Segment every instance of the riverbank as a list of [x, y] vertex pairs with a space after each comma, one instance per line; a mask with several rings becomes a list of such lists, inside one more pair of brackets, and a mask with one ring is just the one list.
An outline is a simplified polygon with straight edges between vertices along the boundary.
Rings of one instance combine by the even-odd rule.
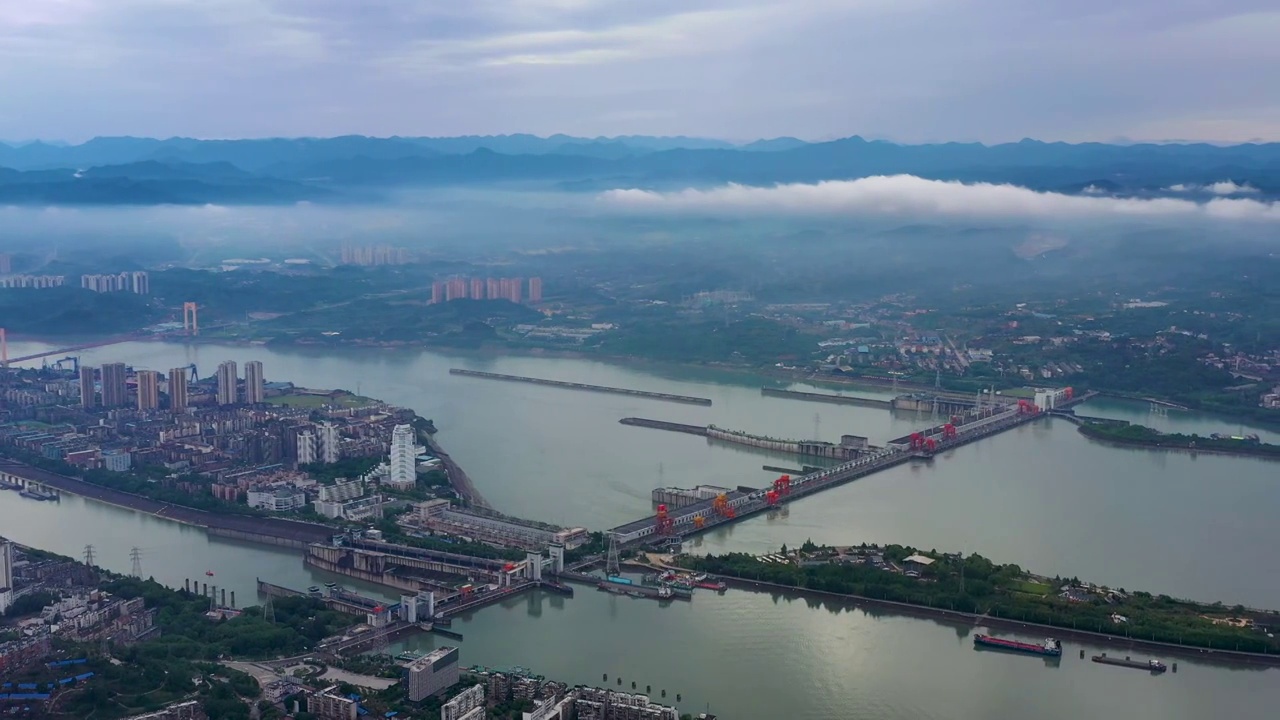
[[789, 585], [724, 576], [727, 587], [741, 590], [766, 593], [783, 593], [800, 598], [830, 599], [848, 602], [859, 608], [877, 608], [912, 617], [945, 621], [957, 625], [1016, 631], [1034, 630], [1039, 634], [1128, 649], [1167, 653], [1176, 657], [1193, 658], [1202, 662], [1220, 662], [1226, 664], [1280, 667], [1280, 655], [1209, 649], [1083, 630], [989, 615], [957, 611], [924, 605], [811, 589]]
[[1089, 438], [1118, 446], [1141, 447], [1164, 450], [1173, 450], [1198, 453], [1252, 457], [1280, 461], [1280, 445], [1263, 443], [1248, 439], [1219, 438], [1180, 434], [1163, 433], [1149, 427], [1138, 425], [1090, 422], [1086, 420], [1078, 423], [1077, 428], [1080, 433]]
[[47, 471], [9, 459], [0, 459], [0, 471], [18, 477], [66, 492], [107, 504], [140, 512], [159, 518], [207, 529], [212, 533], [234, 538], [292, 547], [303, 548], [309, 543], [328, 540], [336, 531], [333, 527], [282, 518], [237, 515], [217, 513], [159, 501], [139, 495], [101, 486], [79, 479]]
[[1280, 644], [1274, 637], [1276, 614], [1271, 611], [1196, 602], [1091, 584], [1073, 578], [1049, 577], [1032, 574], [1015, 565], [998, 565], [981, 556], [923, 552], [903, 546], [820, 547], [807, 542], [801, 549], [759, 557], [742, 554], [682, 558], [680, 565], [699, 572], [807, 591], [816, 591], [958, 613], [957, 617], [988, 618], [1095, 634], [1109, 639], [1120, 635], [1170, 647], [1182, 647], [1271, 658], [1280, 665]]

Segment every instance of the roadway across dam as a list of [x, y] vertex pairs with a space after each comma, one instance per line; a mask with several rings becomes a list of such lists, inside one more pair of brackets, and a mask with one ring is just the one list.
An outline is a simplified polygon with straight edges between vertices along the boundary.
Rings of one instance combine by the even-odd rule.
[[[953, 418], [953, 422], [939, 425], [890, 441], [885, 447], [836, 466], [793, 478], [785, 491], [776, 493], [774, 488], [764, 488], [747, 493], [733, 492], [721, 497], [703, 500], [669, 512], [664, 520], [652, 514], [609, 530], [621, 545], [649, 543], [665, 537], [680, 538], [700, 533], [770, 509], [779, 505], [916, 459], [927, 460], [942, 452], [1045, 417], [1047, 413], [1031, 405], [1020, 403], [1015, 406], [985, 406]], [[1057, 403], [1057, 408], [1064, 409], [1093, 397], [1092, 393], [1072, 398], [1068, 396]]]

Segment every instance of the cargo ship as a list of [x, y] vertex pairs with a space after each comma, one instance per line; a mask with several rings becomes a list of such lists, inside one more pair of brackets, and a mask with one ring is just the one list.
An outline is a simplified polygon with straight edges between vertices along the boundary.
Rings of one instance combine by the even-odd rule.
[[1061, 644], [1057, 639], [1049, 638], [1038, 644], [1022, 642], [985, 635], [976, 635], [974, 639], [975, 647], [985, 647], [1045, 656], [1059, 657], [1063, 654]]
[[723, 592], [727, 589], [727, 585], [724, 581], [708, 580], [702, 580], [695, 583], [696, 588], [712, 590], [719, 592]]
[[1167, 670], [1167, 666], [1159, 660], [1152, 659], [1147, 661], [1139, 661], [1131, 660], [1128, 656], [1123, 659], [1107, 656], [1105, 652], [1100, 655], [1091, 656], [1092, 661], [1098, 663], [1130, 668], [1147, 670], [1153, 673], [1162, 673]]

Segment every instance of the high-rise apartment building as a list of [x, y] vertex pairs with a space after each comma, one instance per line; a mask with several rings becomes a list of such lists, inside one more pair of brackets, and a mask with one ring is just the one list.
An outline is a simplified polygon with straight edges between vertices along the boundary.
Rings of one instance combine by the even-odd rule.
[[168, 380], [169, 408], [173, 411], [178, 413], [186, 410], [188, 402], [188, 381], [186, 368], [173, 368], [169, 371]]
[[319, 458], [321, 462], [330, 464], [338, 462], [341, 458], [340, 435], [337, 425], [331, 422], [325, 422], [320, 425], [319, 438]]
[[0, 287], [7, 288], [30, 288], [43, 289], [63, 286], [65, 282], [65, 276], [43, 275], [13, 275], [6, 277], [0, 278]]
[[93, 368], [88, 366], [83, 366], [79, 368], [79, 383], [81, 402], [81, 408], [94, 408], [97, 404], [97, 400], [95, 388], [95, 372]]
[[12, 255], [5, 253], [0, 253], [0, 274], [8, 274], [12, 272]]
[[396, 425], [392, 431], [389, 463], [390, 473], [389, 482], [398, 487], [412, 487], [416, 482], [416, 445], [413, 428], [409, 425]]
[[410, 701], [417, 702], [442, 691], [457, 683], [460, 677], [458, 662], [459, 650], [455, 647], [441, 647], [411, 662], [407, 667], [408, 681], [408, 696]]
[[499, 280], [494, 278], [487, 278], [486, 282], [487, 286], [487, 291], [486, 298], [490, 300], [501, 299]]
[[130, 274], [130, 285], [129, 289], [136, 294], [149, 294], [149, 276], [147, 272], [139, 271], [135, 271]]
[[159, 372], [151, 370], [142, 370], [137, 372], [137, 407], [139, 411], [155, 410], [159, 408]]
[[522, 296], [522, 280], [519, 278], [501, 278], [499, 282], [500, 297], [515, 303], [520, 303]]
[[265, 398], [265, 383], [263, 373], [263, 364], [259, 361], [250, 361], [245, 363], [245, 384], [244, 399], [245, 403], [252, 404], [262, 403]]
[[470, 297], [477, 300], [485, 298], [485, 284], [483, 280], [479, 278], [474, 278], [470, 280]]
[[0, 540], [0, 614], [4, 613], [10, 606], [14, 597], [13, 586], [13, 575], [14, 557], [12, 543], [6, 540]]
[[446, 283], [442, 281], [436, 281], [432, 283], [432, 292], [431, 303], [436, 304], [441, 303], [446, 301]]
[[528, 298], [531, 303], [540, 303], [542, 300], [542, 282], [540, 277], [533, 277], [529, 279], [528, 285], [529, 287]]
[[109, 363], [103, 365], [101, 369], [101, 383], [102, 405], [106, 407], [119, 407], [127, 404], [127, 394], [126, 367], [124, 363]]
[[297, 463], [300, 465], [310, 464], [316, 462], [317, 456], [317, 439], [314, 432], [308, 431], [300, 432], [297, 436]]
[[462, 278], [453, 278], [447, 281], [446, 290], [446, 300], [451, 301], [459, 299], [466, 299], [468, 296], [468, 284], [466, 280]]
[[236, 404], [238, 399], [237, 392], [237, 385], [238, 377], [237, 366], [234, 361], [226, 361], [218, 365], [216, 377], [217, 381], [217, 404], [223, 406]]

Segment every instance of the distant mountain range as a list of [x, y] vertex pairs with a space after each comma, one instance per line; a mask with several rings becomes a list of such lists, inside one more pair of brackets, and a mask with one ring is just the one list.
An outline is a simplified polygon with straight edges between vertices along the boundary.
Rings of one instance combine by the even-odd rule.
[[231, 140], [97, 138], [76, 146], [34, 142], [16, 146], [0, 144], [0, 204], [260, 204], [362, 200], [394, 187], [515, 182], [546, 184], [563, 189], [588, 190], [617, 187], [667, 188], [733, 182], [762, 185], [784, 182], [805, 182], [904, 173], [933, 179], [1016, 184], [1043, 191], [1144, 196], [1213, 194], [1213, 184], [1230, 180], [1252, 197], [1280, 197], [1280, 144], [1135, 144], [1131, 145], [1046, 143], [1032, 140], [990, 146], [973, 143], [903, 145], [854, 137], [819, 144], [781, 137], [739, 145], [703, 138], [631, 136], [608, 138], [508, 135], [443, 138], [361, 137]]

